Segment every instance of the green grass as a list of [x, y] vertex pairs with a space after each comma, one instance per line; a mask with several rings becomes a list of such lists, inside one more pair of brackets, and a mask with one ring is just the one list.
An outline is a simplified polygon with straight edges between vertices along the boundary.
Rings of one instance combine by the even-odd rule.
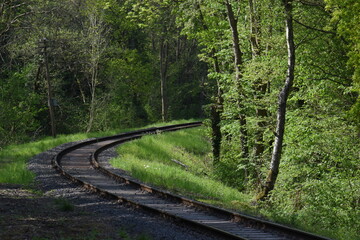
[[[177, 193], [188, 196], [197, 200], [234, 209], [249, 210], [248, 202], [250, 202], [250, 197], [232, 188], [228, 187], [219, 181], [210, 177], [213, 171], [211, 157], [209, 156], [211, 148], [210, 144], [204, 136], [205, 128], [197, 128], [168, 133], [146, 136], [141, 139], [137, 140], [121, 145], [118, 149], [119, 157], [111, 160], [113, 166], [126, 170], [133, 176], [142, 181], [171, 191]], [[173, 161], [174, 160], [186, 165], [188, 169]]]
[[[114, 130], [105, 132], [95, 133], [89, 133], [87, 134], [83, 133], [68, 135], [58, 135], [57, 138], [47, 137], [43, 139], [36, 141], [28, 143], [15, 145], [10, 145], [3, 148], [0, 152], [0, 183], [4, 183], [19, 184], [28, 185], [34, 182], [34, 174], [27, 169], [26, 164], [29, 159], [34, 156], [40, 153], [48, 150], [64, 143], [71, 142], [94, 137], [99, 137], [113, 135], [122, 132], [133, 130], [134, 129], [123, 129], [121, 130]], [[189, 122], [185, 120], [179, 120], [167, 124], [175, 124]], [[165, 125], [162, 123], [159, 123], [147, 126], [148, 127], [158, 126]]]
[[115, 130], [110, 132], [83, 134], [64, 135], [60, 135], [56, 138], [48, 137], [38, 141], [23, 144], [15, 145], [11, 145], [6, 147], [0, 151], [0, 183], [4, 183], [21, 184], [27, 185], [32, 183], [34, 179], [34, 174], [27, 169], [26, 164], [27, 160], [39, 153], [43, 152], [64, 143], [75, 141], [87, 138], [104, 136], [114, 134], [117, 132]]

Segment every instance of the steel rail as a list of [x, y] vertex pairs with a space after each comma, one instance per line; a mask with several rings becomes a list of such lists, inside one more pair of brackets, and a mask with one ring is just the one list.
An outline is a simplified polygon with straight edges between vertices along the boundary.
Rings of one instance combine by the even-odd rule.
[[[165, 209], [153, 207], [150, 205], [146, 205], [100, 188], [84, 180], [82, 180], [65, 171], [61, 165], [62, 158], [67, 154], [75, 150], [93, 144], [106, 143], [95, 148], [89, 158], [91, 165], [105, 175], [117, 181], [145, 191], [162, 199], [166, 199], [172, 203], [188, 206], [197, 209], [196, 211], [205, 211], [214, 216], [216, 216], [229, 222], [240, 224], [248, 229], [255, 229], [270, 233], [279, 236], [271, 239], [295, 239], [328, 240], [330, 239], [303, 231], [240, 213], [227, 210], [193, 200], [152, 187], [139, 182], [117, 174], [107, 169], [99, 164], [98, 159], [99, 154], [112, 146], [136, 139], [148, 134], [152, 134], [160, 132], [172, 131], [199, 126], [203, 123], [200, 122], [190, 123], [143, 129], [107, 137], [97, 138], [76, 144], [58, 153], [53, 161], [53, 166], [63, 175], [75, 182], [80, 184], [86, 188], [103, 196], [121, 202], [128, 203], [136, 207], [151, 211], [159, 214], [168, 217], [207, 229], [222, 236], [232, 239], [240, 239], [244, 240], [257, 239], [270, 239], [267, 235], [256, 231], [252, 233], [248, 231], [247, 235], [235, 234], [225, 230], [227, 228], [220, 228], [215, 224], [204, 224], [200, 221], [194, 221], [190, 218], [173, 214]], [[285, 237], [280, 237], [281, 234]]]

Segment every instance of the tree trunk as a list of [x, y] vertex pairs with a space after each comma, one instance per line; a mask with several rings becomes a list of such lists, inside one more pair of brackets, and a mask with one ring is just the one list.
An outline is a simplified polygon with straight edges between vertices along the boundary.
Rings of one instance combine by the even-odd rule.
[[[221, 121], [221, 116], [223, 109], [223, 99], [222, 92], [219, 80], [217, 80], [217, 93], [215, 102], [211, 106], [211, 112], [210, 116], [211, 122], [211, 128], [212, 132], [211, 137], [212, 152], [213, 158], [213, 165], [215, 165], [220, 161], [221, 155], [221, 144], [222, 138], [221, 125], [220, 127]], [[215, 48], [212, 48], [211, 57], [214, 61], [214, 71], [217, 73], [221, 73], [218, 59], [214, 52], [216, 52]], [[199, 3], [197, 3], [197, 7], [200, 14], [201, 23], [204, 30], [209, 30], [205, 23], [204, 19]]]
[[[237, 99], [237, 104], [240, 112], [241, 112], [243, 108], [242, 100], [243, 90], [240, 81], [242, 77], [241, 69], [243, 62], [242, 56], [243, 54], [240, 47], [239, 36], [237, 25], [237, 19], [236, 19], [231, 5], [228, 0], [226, 0], [225, 3], [227, 10], [227, 14], [232, 33], [232, 37], [234, 57], [235, 67], [235, 82], [239, 96]], [[247, 141], [248, 143], [248, 135], [246, 127], [247, 122], [246, 117], [243, 113], [239, 114], [240, 126], [240, 136], [242, 152], [242, 158], [247, 158], [249, 153], [248, 146]]]
[[[254, 59], [262, 54], [262, 50], [261, 50], [259, 37], [260, 33], [259, 18], [257, 15], [256, 6], [256, 0], [249, 0], [250, 18], [250, 34], [251, 32], [250, 40], [252, 52], [252, 58]], [[255, 133], [255, 137], [254, 152], [255, 158], [259, 158], [263, 153], [265, 149], [265, 146], [263, 138], [264, 128], [266, 125], [266, 121], [264, 121], [264, 117], [268, 116], [268, 112], [265, 108], [257, 107], [256, 111], [256, 115], [258, 119], [258, 124], [257, 122], [258, 127]], [[258, 100], [262, 99], [266, 93], [267, 89], [267, 83], [263, 83], [262, 79], [258, 79], [255, 83], [254, 88], [256, 92], [256, 96]]]
[[[211, 139], [212, 145], [213, 160], [213, 164], [215, 165], [220, 161], [221, 153], [221, 143], [222, 139], [221, 126], [220, 127], [221, 121], [221, 116], [223, 109], [223, 101], [222, 92], [219, 80], [217, 80], [217, 93], [216, 100], [215, 104], [212, 105], [211, 110], [211, 123], [212, 135]], [[215, 55], [215, 51], [213, 48], [212, 54], [214, 61], [214, 68], [216, 73], [220, 73], [220, 68], [218, 60], [216, 56]]]
[[47, 40], [44, 38], [43, 42], [44, 46], [43, 45], [44, 56], [45, 74], [47, 86], [47, 91], [48, 103], [50, 119], [51, 123], [51, 127], [52, 137], [56, 138], [56, 131], [55, 120], [55, 116], [53, 106], [54, 108], [52, 92], [52, 88], [50, 80], [49, 70], [48, 61], [47, 44]]
[[221, 143], [222, 137], [220, 125], [221, 121], [221, 117], [220, 113], [219, 108], [216, 103], [211, 106], [211, 125], [212, 133], [211, 138], [212, 148], [213, 160], [213, 164], [216, 165], [219, 163], [220, 159]]
[[162, 40], [160, 44], [160, 54], [159, 52], [160, 60], [160, 87], [161, 93], [162, 119], [163, 122], [167, 121], [167, 108], [166, 89], [166, 83], [168, 64], [168, 44], [166, 40]]
[[259, 38], [260, 31], [258, 18], [256, 14], [256, 0], [249, 0], [250, 18], [250, 31], [251, 35], [250, 38], [252, 53], [253, 58], [257, 57], [257, 56], [261, 55], [261, 52]]
[[86, 99], [84, 91], [79, 78], [75, 75], [76, 82], [78, 85], [82, 101], [85, 105], [86, 102]]
[[273, 149], [272, 157], [270, 167], [265, 185], [262, 190], [262, 192], [258, 195], [258, 199], [262, 200], [266, 199], [270, 191], [274, 189], [274, 188], [279, 171], [279, 167], [281, 158], [283, 143], [283, 139], [285, 131], [286, 107], [288, 98], [294, 78], [295, 60], [295, 50], [293, 30], [292, 7], [292, 0], [283, 0], [284, 7], [286, 16], [286, 34], [288, 54], [288, 67], [287, 74], [284, 86], [279, 95], [278, 100], [277, 124], [276, 129], [276, 134]]
[[98, 62], [91, 67], [93, 68], [91, 72], [91, 88], [90, 86], [91, 92], [91, 96], [89, 114], [89, 118], [87, 130], [86, 132], [90, 132], [92, 128], [95, 117], [95, 113], [96, 95], [97, 77], [97, 72]]
[[105, 46], [105, 41], [103, 35], [105, 31], [104, 23], [101, 15], [94, 9], [90, 8], [88, 14], [89, 26], [87, 38], [89, 39], [90, 47], [89, 58], [89, 67], [90, 79], [89, 83], [90, 89], [90, 97], [89, 118], [86, 132], [90, 132], [93, 127], [96, 111], [96, 89], [98, 85], [98, 73], [99, 63], [101, 55], [104, 50]]

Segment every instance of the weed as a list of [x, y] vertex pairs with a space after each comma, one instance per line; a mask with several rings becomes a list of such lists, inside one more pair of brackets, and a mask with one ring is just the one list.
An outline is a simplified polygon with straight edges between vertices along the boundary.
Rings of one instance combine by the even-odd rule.
[[118, 233], [118, 236], [123, 239], [125, 240], [129, 239], [129, 236], [127, 232], [124, 228], [121, 228]]
[[75, 206], [66, 199], [62, 198], [58, 198], [56, 199], [55, 200], [55, 204], [57, 205], [58, 209], [65, 212], [69, 211], [73, 211], [75, 207], [73, 207]]
[[118, 235], [121, 239], [126, 240], [151, 240], [152, 238], [148, 235], [143, 233], [135, 237], [131, 237], [126, 230], [127, 229], [121, 228], [118, 233]]
[[152, 238], [145, 234], [141, 234], [135, 238], [137, 239], [135, 240], [151, 240]]
[[89, 240], [94, 240], [98, 239], [99, 233], [99, 231], [95, 229], [93, 229], [90, 233], [88, 237], [84, 239]]

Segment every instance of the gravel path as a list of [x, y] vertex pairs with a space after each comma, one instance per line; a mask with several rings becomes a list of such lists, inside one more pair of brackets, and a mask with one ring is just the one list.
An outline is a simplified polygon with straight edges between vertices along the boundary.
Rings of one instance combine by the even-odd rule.
[[[36, 174], [36, 180], [38, 187], [47, 197], [64, 198], [68, 199], [72, 204], [86, 212], [91, 212], [99, 220], [103, 219], [107, 222], [111, 222], [112, 227], [116, 229], [125, 229], [131, 235], [136, 235], [140, 233], [150, 236], [152, 239], [191, 240], [209, 240], [220, 239], [207, 233], [197, 230], [185, 225], [177, 223], [167, 219], [162, 218], [156, 215], [121, 204], [116, 203], [113, 201], [109, 201], [83, 189], [58, 174], [51, 166], [51, 159], [60, 151], [65, 148], [70, 146], [76, 143], [67, 143], [37, 155], [30, 160], [27, 167]], [[106, 164], [110, 168], [108, 162], [109, 158], [116, 156], [114, 149], [109, 149], [101, 154], [99, 158], [102, 164]], [[120, 169], [115, 171], [123, 172]]]

